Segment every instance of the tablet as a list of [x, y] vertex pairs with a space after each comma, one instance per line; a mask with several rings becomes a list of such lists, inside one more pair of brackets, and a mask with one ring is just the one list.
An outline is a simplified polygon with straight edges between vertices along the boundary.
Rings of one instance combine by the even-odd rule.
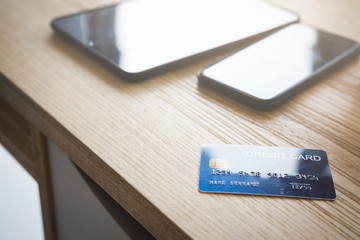
[[148, 76], [159, 71], [165, 70], [169, 66], [182, 60], [189, 60], [193, 56], [197, 55], [254, 37], [297, 21], [299, 19], [297, 15], [265, 2], [256, 0], [128, 0], [112, 6], [79, 13], [58, 18], [52, 21], [51, 25], [55, 31], [78, 43], [87, 50], [117, 69], [124, 75], [126, 80], [134, 80]]

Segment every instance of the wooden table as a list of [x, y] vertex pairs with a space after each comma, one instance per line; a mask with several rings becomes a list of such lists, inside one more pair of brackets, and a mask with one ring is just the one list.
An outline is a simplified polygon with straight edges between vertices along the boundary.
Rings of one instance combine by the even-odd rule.
[[[213, 57], [136, 84], [127, 83], [69, 43], [55, 36], [49, 24], [52, 19], [58, 16], [110, 4], [114, 0], [91, 1], [1, 0], [0, 5], [0, 70], [2, 74], [0, 82], [1, 111], [17, 117], [19, 126], [30, 137], [11, 143], [12, 137], [17, 136], [3, 130], [0, 138], [4, 145], [20, 158], [34, 160], [34, 164], [24, 163], [38, 181], [43, 192], [42, 197], [47, 229], [51, 229], [51, 193], [49, 189], [43, 137], [51, 139], [82, 169], [158, 239], [242, 239], [277, 238], [316, 239], [360, 239], [360, 59], [353, 61], [273, 111], [260, 112], [198, 86], [197, 71], [225, 55]], [[198, 191], [200, 148], [202, 143], [225, 143], [322, 149], [327, 150], [337, 194], [337, 200], [330, 201], [269, 197], [213, 194], [203, 194]], [[360, 41], [360, 0], [272, 0], [277, 4], [298, 13], [302, 22], [355, 40]], [[47, 238], [53, 238], [52, 230], [47, 230]]]

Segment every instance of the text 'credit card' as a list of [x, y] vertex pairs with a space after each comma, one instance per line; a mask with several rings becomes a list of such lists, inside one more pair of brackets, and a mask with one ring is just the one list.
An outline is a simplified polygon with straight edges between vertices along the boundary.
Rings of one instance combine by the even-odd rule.
[[203, 192], [262, 195], [291, 197], [310, 198], [332, 200], [336, 198], [335, 190], [328, 160], [326, 152], [321, 150], [254, 146], [231, 145], [221, 144], [206, 144], [202, 146], [201, 153], [199, 187], [199, 191]]

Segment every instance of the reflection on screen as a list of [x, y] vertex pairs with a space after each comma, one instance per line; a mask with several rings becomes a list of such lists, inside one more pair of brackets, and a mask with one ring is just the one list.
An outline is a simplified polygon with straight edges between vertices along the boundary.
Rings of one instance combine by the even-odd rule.
[[302, 81], [313, 72], [318, 70], [327, 63], [340, 55], [354, 46], [354, 42], [346, 39], [315, 30], [305, 25], [296, 24], [288, 27], [246, 48], [209, 68], [204, 71], [204, 75], [215, 80], [260, 99], [271, 99]]
[[243, 39], [253, 36], [298, 20], [297, 16], [267, 3], [254, 0], [180, 0], [176, 1], [166, 0], [134, 0], [124, 2], [114, 6], [71, 16], [57, 20], [56, 25], [63, 32], [85, 45], [93, 49], [96, 53], [109, 60], [124, 71], [132, 73], [140, 72], [199, 53]]

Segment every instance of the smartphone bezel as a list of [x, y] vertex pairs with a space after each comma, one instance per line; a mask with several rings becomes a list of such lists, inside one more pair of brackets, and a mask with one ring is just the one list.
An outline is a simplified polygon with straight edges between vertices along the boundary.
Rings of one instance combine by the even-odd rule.
[[[290, 98], [314, 84], [321, 79], [335, 71], [339, 68], [358, 56], [360, 53], [360, 44], [352, 40], [354, 43], [353, 47], [344, 52], [317, 69], [305, 78], [301, 79], [298, 83], [285, 90], [280, 92], [272, 98], [268, 99], [262, 99], [240, 90], [232, 87], [224, 83], [220, 80], [214, 79], [205, 74], [206, 70], [227, 59], [238, 53], [237, 52], [218, 61], [206, 67], [199, 71], [198, 76], [199, 84], [233, 99], [250, 106], [250, 107], [261, 110], [270, 110], [285, 102], [285, 100]], [[267, 39], [265, 38], [261, 40]]]

